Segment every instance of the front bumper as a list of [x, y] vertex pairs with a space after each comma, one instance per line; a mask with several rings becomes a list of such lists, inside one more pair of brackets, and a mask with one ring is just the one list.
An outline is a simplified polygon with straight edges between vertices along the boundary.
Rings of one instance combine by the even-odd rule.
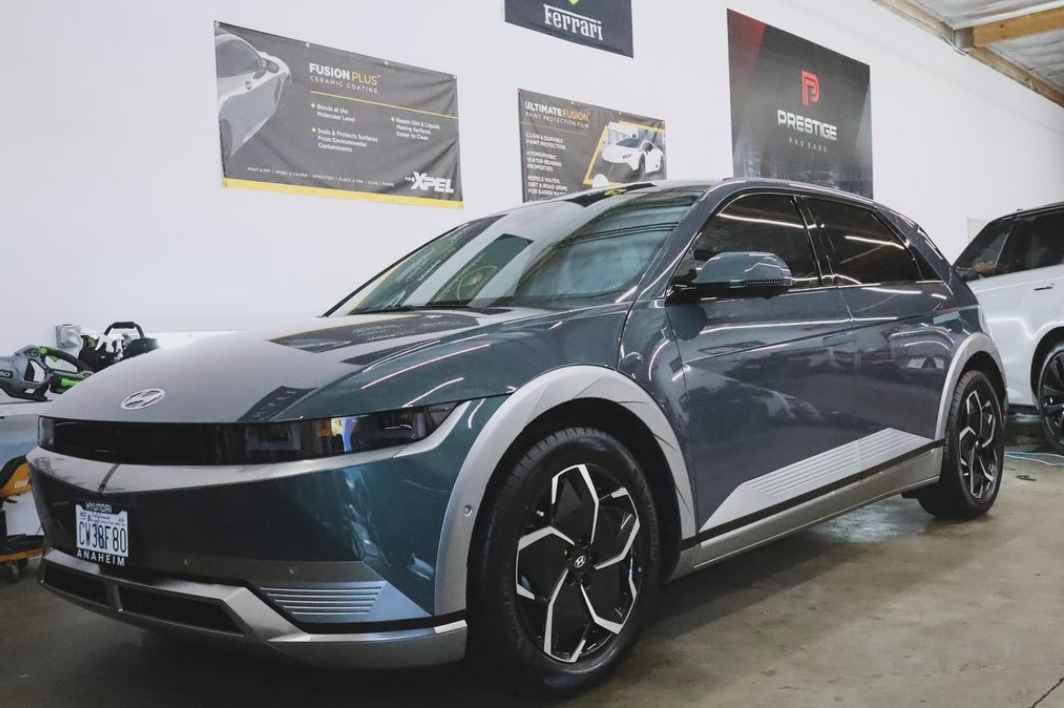
[[101, 567], [51, 548], [45, 555], [39, 578], [40, 585], [91, 611], [137, 626], [186, 634], [228, 645], [277, 652], [296, 660], [320, 666], [364, 668], [386, 668], [427, 666], [460, 660], [465, 654], [466, 622], [461, 619], [431, 618], [414, 627], [381, 630], [382, 625], [363, 631], [339, 633], [316, 633], [298, 628], [249, 587], [155, 576], [124, 577], [107, 574]]

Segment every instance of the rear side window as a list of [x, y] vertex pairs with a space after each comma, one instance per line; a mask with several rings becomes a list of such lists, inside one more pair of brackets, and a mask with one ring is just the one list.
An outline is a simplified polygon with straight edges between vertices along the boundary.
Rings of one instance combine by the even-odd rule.
[[999, 272], [1012, 273], [1061, 265], [1064, 260], [1064, 212], [1056, 212], [1034, 217], [1018, 225], [1016, 235], [1011, 238], [1003, 250], [999, 263]]
[[790, 197], [779, 195], [752, 195], [737, 199], [716, 215], [703, 230], [677, 272], [677, 280], [693, 278], [697, 268], [713, 257], [723, 253], [746, 252], [771, 253], [781, 258], [790, 269], [796, 288], [818, 286], [820, 281], [809, 237], [794, 203]]
[[982, 229], [957, 260], [955, 266], [962, 279], [968, 281], [984, 277], [1003, 274], [999, 267], [999, 262], [1012, 226], [1012, 221], [1006, 220], [991, 223]]
[[826, 246], [839, 286], [901, 282], [915, 282], [922, 279], [920, 269], [908, 247], [870, 210], [846, 204], [814, 199], [808, 202], [817, 215]]

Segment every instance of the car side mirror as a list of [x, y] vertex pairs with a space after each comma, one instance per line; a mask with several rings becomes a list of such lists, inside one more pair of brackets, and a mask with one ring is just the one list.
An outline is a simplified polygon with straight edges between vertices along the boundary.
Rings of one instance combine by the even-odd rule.
[[679, 299], [720, 296], [739, 297], [769, 296], [783, 292], [793, 287], [793, 276], [787, 264], [777, 255], [763, 252], [733, 252], [719, 254], [709, 259], [689, 279], [674, 281], [673, 290]]
[[275, 62], [271, 60], [267, 60], [266, 64], [266, 68], [269, 73], [274, 74], [278, 73], [280, 69], [279, 65]]

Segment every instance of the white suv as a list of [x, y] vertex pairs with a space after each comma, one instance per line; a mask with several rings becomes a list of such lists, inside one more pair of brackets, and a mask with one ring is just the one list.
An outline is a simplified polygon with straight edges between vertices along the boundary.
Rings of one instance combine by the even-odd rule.
[[1041, 417], [1047, 438], [1058, 451], [1064, 453], [1064, 207], [1063, 203], [1001, 217], [987, 225], [958, 258], [955, 266], [977, 296], [985, 314], [990, 332], [1000, 351], [1006, 374], [1009, 405], [1018, 408], [1035, 408]]

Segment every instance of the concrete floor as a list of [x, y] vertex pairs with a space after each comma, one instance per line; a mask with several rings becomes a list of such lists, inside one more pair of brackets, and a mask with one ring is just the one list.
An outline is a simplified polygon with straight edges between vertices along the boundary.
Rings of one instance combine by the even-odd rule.
[[[603, 687], [566, 703], [575, 706], [785, 706], [789, 708], [837, 706], [971, 706], [1064, 708], [1064, 650], [1064, 470], [1009, 459], [1005, 485], [992, 514], [974, 523], [936, 523], [912, 501], [890, 499], [664, 587], [658, 617], [621, 673]], [[0, 706], [175, 706], [236, 705], [403, 706], [538, 705], [501, 696], [475, 682], [461, 665], [413, 672], [361, 673], [325, 671], [262, 661], [207, 648], [167, 641], [79, 610], [26, 581], [17, 586], [0, 586]], [[1011, 449], [1037, 449], [1040, 432], [1028, 423], [1013, 424]]]

